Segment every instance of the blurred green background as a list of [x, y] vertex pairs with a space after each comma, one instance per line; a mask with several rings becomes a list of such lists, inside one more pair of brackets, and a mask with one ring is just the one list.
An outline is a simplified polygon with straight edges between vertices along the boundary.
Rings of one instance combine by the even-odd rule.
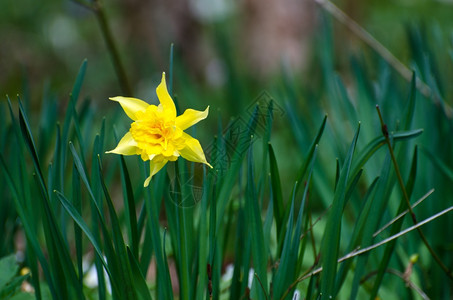
[[[179, 60], [176, 67], [185, 71], [185, 80], [195, 82], [198, 88], [205, 88], [210, 93], [224, 89], [230, 82], [232, 76], [259, 82], [259, 87], [268, 88], [274, 75], [279, 74], [282, 62], [286, 62], [298, 74], [302, 74], [301, 80], [308, 79], [307, 75], [318, 68], [317, 63], [313, 58], [317, 53], [312, 41], [320, 32], [319, 6], [308, 0], [262, 1], [190, 0], [170, 1], [155, 1], [126, 0], [122, 1], [101, 1], [135, 96], [145, 98], [150, 97], [162, 70], [168, 69], [168, 53], [170, 43], [174, 43]], [[73, 77], [85, 57], [89, 60], [89, 68], [84, 92], [90, 95], [98, 105], [104, 106], [109, 96], [121, 94], [115, 72], [94, 13], [73, 1], [62, 1], [2, 0], [0, 4], [0, 71], [0, 93], [13, 95], [23, 93], [24, 81], [28, 81], [33, 104], [38, 105], [44, 88], [47, 84], [60, 94], [61, 101], [68, 97], [64, 92], [70, 90], [71, 84], [67, 79]], [[335, 3], [406, 64], [411, 65], [407, 32], [410, 26], [419, 25], [436, 47], [444, 43], [451, 43], [453, 1], [356, 1], [336, 1]], [[339, 71], [343, 71], [345, 62], [351, 54], [369, 50], [342, 25], [334, 21], [336, 60]], [[453, 72], [450, 64], [442, 72]], [[219, 96], [218, 102], [227, 102], [226, 97]], [[211, 99], [202, 99], [204, 103], [213, 104]], [[445, 52], [437, 59], [444, 60]], [[435, 33], [433, 27], [442, 29]]]

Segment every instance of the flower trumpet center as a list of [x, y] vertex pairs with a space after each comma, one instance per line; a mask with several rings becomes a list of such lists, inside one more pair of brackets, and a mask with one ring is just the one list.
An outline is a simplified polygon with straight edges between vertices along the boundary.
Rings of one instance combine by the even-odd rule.
[[149, 106], [146, 112], [141, 112], [137, 113], [137, 120], [131, 124], [130, 132], [137, 145], [137, 147], [143, 160], [153, 159], [155, 157], [161, 155], [161, 158], [164, 158], [168, 160], [176, 160], [179, 155], [178, 150], [181, 150], [184, 146], [185, 139], [182, 136], [182, 130], [175, 125], [175, 119], [169, 117], [163, 111], [157, 111], [157, 106]]

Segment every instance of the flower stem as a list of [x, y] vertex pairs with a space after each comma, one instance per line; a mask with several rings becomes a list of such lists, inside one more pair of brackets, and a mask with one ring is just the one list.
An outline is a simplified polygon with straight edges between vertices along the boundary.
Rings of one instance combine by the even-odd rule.
[[99, 0], [95, 0], [93, 4], [93, 10], [96, 16], [103, 36], [108, 50], [110, 54], [118, 79], [122, 92], [126, 96], [132, 96], [133, 94], [122, 62], [115, 42], [113, 38], [112, 32], [108, 24], [106, 16], [102, 5]]
[[[386, 141], [387, 147], [388, 145], [390, 155], [394, 166], [396, 175], [405, 200], [408, 207], [409, 213], [415, 226], [417, 225], [417, 221], [408, 197], [399, 168], [391, 143], [388, 132], [387, 125], [384, 123], [382, 115], [378, 104], [376, 107], [379, 117], [381, 125], [381, 129]], [[434, 251], [427, 240], [425, 236], [419, 227], [416, 228], [422, 240], [426, 246], [428, 250], [434, 259], [443, 270], [449, 278], [449, 279], [453, 281], [453, 275], [451, 271], [445, 265]]]

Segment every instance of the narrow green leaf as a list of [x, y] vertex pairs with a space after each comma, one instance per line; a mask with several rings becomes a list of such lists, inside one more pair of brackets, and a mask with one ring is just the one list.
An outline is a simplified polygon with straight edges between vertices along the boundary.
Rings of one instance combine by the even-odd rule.
[[[262, 114], [261, 118], [264, 123], [264, 133], [261, 139], [262, 141], [262, 151], [261, 155], [262, 159], [261, 167], [259, 171], [260, 173], [259, 181], [257, 187], [258, 192], [260, 195], [266, 192], [269, 183], [269, 179], [268, 162], [269, 157], [268, 153], [272, 127], [273, 123], [273, 118], [274, 102], [272, 98], [267, 105], [266, 111], [259, 113]], [[261, 105], [261, 101], [258, 105], [259, 106]], [[260, 125], [263, 126], [263, 124]]]
[[[94, 195], [91, 187], [80, 159], [72, 143], [70, 141], [69, 147], [71, 152], [73, 156], [74, 164], [77, 170], [80, 177], [86, 188], [91, 199], [92, 209], [97, 216], [96, 220], [99, 221], [101, 231], [104, 237], [105, 254], [108, 262], [111, 267], [111, 273], [114, 276], [110, 276], [110, 282], [118, 281], [115, 283], [118, 287], [121, 283], [120, 278], [122, 276], [120, 263], [118, 258], [113, 247], [112, 239], [107, 228], [103, 214], [98, 202]], [[118, 297], [123, 290], [117, 289], [113, 291]], [[98, 276], [104, 276], [98, 274], [103, 271], [97, 266]], [[94, 236], [97, 242], [99, 239], [98, 234], [96, 232]]]
[[[10, 98], [7, 95], [7, 100], [11, 121], [11, 127], [13, 128], [16, 138], [18, 155], [17, 156], [18, 168], [20, 172], [16, 181], [20, 182], [21, 189], [16, 190], [18, 194], [19, 198], [16, 200], [23, 199], [25, 207], [31, 207], [36, 208], [36, 203], [34, 207], [33, 205], [36, 202], [30, 200], [31, 198], [30, 185], [27, 174], [25, 171], [27, 167], [24, 158], [23, 160], [24, 155], [23, 150], [26, 146], [23, 144], [25, 143], [21, 132], [20, 126], [14, 115], [12, 106]], [[35, 215], [31, 214], [29, 216], [31, 223], [35, 219]], [[14, 174], [11, 178], [12, 182], [13, 180]], [[30, 203], [32, 205], [26, 205]], [[31, 210], [36, 211], [35, 209]]]
[[271, 240], [270, 242], [271, 236], [271, 232], [273, 220], [273, 203], [271, 200], [268, 205], [268, 206], [265, 218], [263, 224], [263, 231], [264, 241], [264, 245], [271, 245]]
[[183, 209], [179, 207], [176, 207], [179, 228], [180, 242], [179, 244], [180, 248], [180, 263], [179, 267], [180, 281], [180, 294], [190, 298], [191, 293], [190, 278], [190, 272], [191, 264], [189, 259], [190, 253], [190, 246], [191, 240], [188, 231], [191, 229], [187, 226], [189, 216], [187, 214], [192, 210], [188, 209]]
[[[78, 154], [77, 153], [72, 143], [73, 142], [69, 142], [69, 147], [73, 156], [74, 162], [74, 164], [82, 181], [87, 189], [88, 192], [90, 197], [96, 205], [97, 211], [98, 209], [98, 213], [100, 216], [104, 215], [100, 212], [102, 211], [97, 202], [90, 185], [89, 182], [88, 178], [83, 165]], [[100, 221], [102, 222], [104, 221], [103, 217]]]
[[[297, 217], [296, 224], [293, 231], [287, 233], [287, 237], [284, 244], [279, 266], [275, 276], [274, 295], [275, 299], [289, 299], [294, 292], [294, 287], [290, 290], [290, 284], [295, 281], [298, 275], [297, 270], [303, 258], [304, 249], [300, 249], [300, 245], [302, 230], [302, 222], [304, 214], [305, 204], [308, 194], [312, 174], [317, 151], [317, 147], [316, 146], [311, 159], [309, 169], [309, 173], [305, 185], [303, 196]], [[292, 210], [294, 210], [294, 196], [293, 198]], [[292, 223], [293, 219], [290, 217], [288, 221]], [[297, 188], [295, 184], [294, 191], [294, 195]], [[287, 226], [292, 229], [293, 225]]]
[[[62, 165], [61, 158], [61, 149], [62, 145], [61, 136], [61, 127], [59, 123], [57, 123], [56, 126], [56, 137], [54, 153], [53, 159], [53, 163], [54, 167], [52, 168], [54, 181], [53, 186], [52, 184], [53, 189], [61, 190], [62, 188], [61, 184], [62, 184], [63, 179], [59, 172], [60, 172], [61, 167], [60, 166]], [[49, 193], [51, 192], [50, 190]]]
[[[26, 256], [27, 260], [27, 263], [30, 269], [31, 277], [31, 283], [33, 284], [35, 291], [36, 300], [42, 300], [42, 291], [41, 284], [40, 280], [41, 280], [39, 276], [35, 276], [32, 274], [39, 274], [38, 263], [40, 259], [39, 255], [35, 253], [34, 245], [33, 247], [32, 242], [28, 241], [30, 240], [27, 236], [27, 244], [32, 246], [27, 248]], [[46, 274], [43, 270], [44, 277], [46, 277]]]
[[167, 289], [171, 289], [172, 285], [171, 284], [171, 279], [169, 269], [168, 259], [166, 253], [167, 253], [166, 248], [166, 231], [167, 233], [166, 227], [164, 230], [162, 242], [162, 251], [164, 255], [164, 263], [165, 269], [164, 276], [162, 276], [162, 278], [166, 284], [167, 285], [166, 287]]
[[[7, 167], [4, 159], [2, 154], [0, 152], [0, 165], [2, 169], [6, 183], [9, 186], [15, 206], [18, 215], [21, 220], [27, 239], [27, 244], [31, 246], [29, 252], [35, 254], [39, 261], [44, 275], [48, 280], [49, 289], [53, 297], [56, 297], [57, 293], [53, 284], [49, 266], [43, 254], [38, 241], [35, 233], [32, 229], [33, 227], [31, 224], [31, 218], [28, 218], [26, 211], [22, 204], [19, 200], [19, 196], [11, 175]], [[40, 285], [35, 286], [37, 298], [39, 299], [41, 298]], [[31, 267], [33, 274], [37, 274], [37, 264], [32, 262]], [[37, 276], [33, 276], [33, 278], [38, 278]], [[39, 279], [37, 282], [39, 283]]]
[[67, 113], [66, 113], [63, 125], [63, 129], [61, 139], [62, 144], [61, 145], [61, 152], [59, 176], [58, 178], [61, 178], [61, 182], [60, 187], [63, 191], [64, 183], [63, 178], [66, 159], [67, 141], [68, 143], [69, 132], [72, 118], [75, 111], [76, 103], [79, 97], [79, 92], [80, 94], [82, 84], [85, 76], [87, 65], [87, 60], [84, 60], [80, 68], [70, 96], [70, 101], [68, 105]]
[[300, 249], [300, 244], [302, 232], [302, 225], [306, 203], [309, 194], [309, 190], [317, 152], [317, 148], [316, 146], [309, 169], [309, 173], [305, 183], [305, 187], [302, 200], [300, 206], [296, 224], [294, 231], [293, 242], [292, 240], [291, 251], [292, 251], [291, 258], [294, 258], [294, 269], [295, 271], [292, 276], [291, 282], [296, 281], [297, 272], [302, 263], [303, 257], [304, 259], [305, 248]]
[[[383, 257], [380, 261], [378, 273], [374, 282], [373, 288], [370, 294], [370, 299], [375, 299], [382, 282], [385, 273], [396, 245], [396, 239], [386, 244]], [[407, 179], [406, 188], [407, 194], [410, 200], [414, 188], [417, 170], [417, 162], [418, 154], [417, 147], [415, 147], [412, 162], [408, 180]], [[390, 237], [400, 232], [403, 222], [404, 218], [400, 219], [391, 226]], [[404, 197], [401, 197], [400, 204], [396, 215], [398, 215], [404, 211], [408, 207]]]
[[124, 200], [125, 198], [124, 204], [127, 216], [127, 228], [131, 245], [131, 250], [134, 255], [134, 257], [138, 258], [139, 238], [137, 224], [137, 220], [135, 204], [134, 196], [131, 182], [128, 170], [123, 156], [121, 154], [120, 158], [121, 176], [123, 191]]
[[44, 232], [46, 236], [46, 242], [48, 247], [49, 255], [58, 258], [51, 262], [51, 267], [54, 269], [52, 274], [54, 279], [57, 281], [57, 286], [60, 288], [61, 296], [66, 297], [68, 292], [75, 292], [80, 299], [84, 298], [81, 290], [77, 289], [74, 290], [74, 286], [65, 284], [66, 278], [75, 283], [78, 281], [69, 253], [67, 246], [64, 241], [62, 233], [57, 223], [56, 218], [49, 202], [47, 187], [43, 175], [38, 155], [28, 121], [23, 107], [19, 98], [19, 120], [22, 133], [23, 136], [30, 152], [36, 173], [35, 177], [39, 186], [42, 198], [42, 204], [44, 209], [45, 215], [43, 219]]
[[102, 169], [102, 165], [99, 156], [98, 158], [98, 164], [101, 186], [103, 190], [109, 212], [110, 218], [112, 225], [112, 231], [113, 243], [115, 247], [116, 253], [119, 260], [120, 273], [118, 274], [123, 285], [123, 290], [122, 295], [127, 299], [135, 299], [135, 292], [133, 286], [132, 280], [131, 269], [127, 256], [126, 246], [124, 242], [123, 237], [121, 230], [120, 224], [109, 193], [104, 181]]
[[[363, 248], [372, 244], [373, 238], [373, 234], [377, 228], [378, 224], [382, 220], [385, 209], [390, 198], [390, 194], [395, 181], [390, 179], [391, 162], [390, 157], [387, 155], [383, 164], [377, 185], [376, 190], [373, 195], [375, 197], [369, 199], [370, 205], [369, 212], [367, 221], [363, 223], [362, 236], [361, 247]], [[357, 298], [358, 291], [362, 277], [365, 272], [366, 263], [370, 254], [369, 252], [358, 257], [354, 271], [354, 275], [351, 290], [350, 298], [353, 299]]]
[[[74, 225], [74, 233], [76, 252], [76, 261], [78, 273], [79, 281], [79, 289], [83, 290], [83, 277], [82, 254], [83, 256], [82, 233], [80, 227]], [[73, 171], [73, 177], [72, 175], [73, 182], [72, 187], [73, 191], [72, 195], [72, 199], [74, 207], [80, 215], [82, 212], [81, 200], [80, 185], [80, 181], [79, 177], [76, 172], [76, 168], [74, 166]]]
[[340, 176], [340, 171], [341, 169], [338, 157], [336, 160], [336, 166], [335, 181], [335, 185], [334, 190], [336, 190]]
[[[96, 208], [96, 204], [102, 208], [102, 194], [100, 186], [100, 180], [99, 171], [96, 163], [98, 155], [102, 155], [102, 143], [104, 132], [105, 120], [104, 118], [101, 130], [101, 135], [96, 135], [93, 147], [93, 151], [91, 161], [91, 188], [96, 199], [92, 199], [90, 203], [92, 231], [94, 237], [98, 244], [102, 247], [101, 240], [101, 234], [99, 228], [99, 219], [98, 212]], [[97, 274], [98, 280], [98, 294], [99, 300], [105, 300], [107, 292], [105, 280], [104, 270], [101, 262], [99, 257], [95, 255], [95, 260], [94, 262]], [[103, 214], [101, 217], [103, 218]]]
[[[160, 232], [159, 217], [159, 209], [157, 199], [162, 199], [163, 194], [163, 190], [167, 185], [164, 181], [165, 178], [159, 173], [153, 178], [154, 184], [149, 189], [145, 190], [145, 201], [148, 218], [147, 227], [151, 234], [151, 238], [156, 260], [157, 288], [156, 297], [160, 300], [173, 299], [173, 294], [168, 267], [165, 262], [164, 258], [165, 254], [162, 248], [162, 244]], [[148, 177], [149, 168], [145, 168], [145, 177]], [[151, 197], [151, 192], [154, 192], [154, 197]]]
[[313, 299], [313, 296], [315, 288], [315, 276], [311, 276], [310, 279], [307, 289], [307, 293], [306, 294], [305, 299], [309, 300]]
[[[324, 131], [327, 120], [327, 115], [325, 115], [317, 134], [310, 147], [306, 158], [296, 178], [297, 183], [298, 182], [303, 182], [303, 179], [305, 176], [311, 161], [314, 154], [315, 149], [321, 138]], [[298, 190], [300, 186], [299, 184], [298, 188]]]
[[19, 122], [23, 137], [32, 157], [33, 162], [38, 178], [42, 194], [46, 197], [47, 193], [47, 189], [41, 168], [40, 160], [39, 159], [36, 148], [35, 143], [33, 139], [29, 124], [22, 105], [19, 98]]
[[251, 233], [249, 230], [246, 235], [245, 246], [243, 258], [242, 262], [241, 260], [242, 267], [245, 273], [244, 275], [247, 274], [242, 280], [241, 289], [241, 296], [250, 292], [248, 285], [249, 284], [248, 279], [248, 275], [247, 271], [250, 271], [251, 264], [252, 258], [252, 248], [251, 243], [252, 245], [251, 237]]
[[272, 284], [273, 288], [273, 294], [277, 300], [284, 292], [284, 286], [289, 280], [287, 274], [286, 269], [290, 260], [289, 257], [291, 249], [292, 239], [293, 235], [294, 219], [294, 211], [296, 191], [298, 183], [299, 182], [295, 182], [292, 193], [291, 198], [291, 203], [289, 209], [289, 216], [287, 222], [287, 229], [282, 243], [282, 247], [281, 255], [278, 254], [280, 258], [280, 262], [284, 262], [284, 266], [280, 266], [274, 276]]
[[[350, 198], [355, 188], [358, 183], [361, 176], [363, 172], [363, 170], [362, 168], [359, 172], [349, 179], [348, 182], [346, 191], [345, 198], [348, 199]], [[346, 203], [345, 204], [346, 206]]]
[[69, 104], [70, 106], [71, 107], [67, 108], [71, 110], [72, 119], [73, 119], [74, 128], [76, 135], [81, 155], [80, 158], [84, 166], [86, 166], [86, 164], [84, 156], [85, 150], [84, 152], [84, 147], [83, 142], [84, 142], [82, 134], [80, 129], [79, 118], [75, 105], [71, 100]]
[[137, 295], [137, 299], [140, 300], [150, 300], [152, 299], [145, 279], [135, 258], [134, 255], [129, 247], [126, 247], [130, 266], [131, 266], [132, 280]]
[[[253, 113], [249, 120], [245, 129], [238, 128], [240, 130], [240, 135], [236, 146], [232, 155], [232, 163], [225, 177], [222, 181], [216, 203], [217, 209], [216, 215], [223, 216], [228, 203], [229, 198], [236, 179], [239, 173], [239, 168], [241, 167], [243, 158], [246, 152], [250, 147], [257, 122], [258, 114], [258, 110], [256, 107]], [[217, 232], [221, 226], [220, 222], [222, 221], [222, 218], [218, 218], [217, 222], [215, 227]]]
[[208, 216], [209, 190], [211, 186], [211, 181], [212, 177], [206, 177], [207, 173], [204, 169], [203, 193], [200, 206], [200, 212], [199, 216], [200, 218], [198, 228], [198, 234], [199, 238], [198, 243], [198, 278], [196, 286], [196, 293], [195, 300], [203, 300], [203, 296], [206, 292], [207, 280], [207, 274], [208, 254], [207, 252], [209, 247], [208, 242], [209, 231], [208, 226]]
[[264, 237], [263, 226], [261, 218], [259, 203], [254, 184], [253, 160], [251, 148], [248, 153], [248, 166], [246, 190], [246, 200], [245, 209], [247, 212], [248, 225], [251, 231], [252, 239], [252, 244], [253, 262], [257, 276], [261, 282], [262, 290], [256, 279], [254, 282], [255, 289], [258, 290], [258, 299], [264, 299], [268, 298], [267, 263], [268, 250], [264, 243]]
[[332, 205], [326, 226], [321, 247], [323, 272], [321, 276], [321, 297], [326, 299], [330, 297], [335, 297], [335, 280], [337, 269], [337, 261], [338, 257], [341, 231], [341, 218], [343, 213], [343, 209], [347, 200], [346, 196], [348, 179], [354, 153], [360, 129], [360, 122], [358, 128], [350, 147], [345, 161], [342, 168], [337, 189], [336, 189]]
[[[366, 194], [363, 199], [363, 204], [358, 218], [354, 226], [353, 232], [351, 236], [349, 244], [346, 252], [348, 253], [354, 250], [358, 246], [359, 246], [363, 236], [363, 231], [365, 227], [366, 222], [368, 222], [369, 214], [371, 210], [372, 199], [373, 199], [376, 186], [380, 177], [376, 177], [373, 181], [368, 189]], [[353, 260], [345, 260], [341, 265], [337, 275], [337, 281], [336, 287], [337, 294], [344, 282], [347, 274], [350, 270]]]
[[[385, 145], [385, 136], [379, 136], [368, 143], [364, 148], [357, 156], [358, 158], [354, 161], [352, 174], [354, 175], [358, 173], [362, 169], [365, 164], [376, 151], [380, 148]], [[398, 141], [402, 141], [416, 137], [423, 133], [423, 129], [415, 129], [417, 130], [412, 130], [397, 132], [392, 134], [393, 140], [394, 142]]]
[[[212, 293], [214, 295], [214, 299], [219, 299], [220, 283], [218, 274], [220, 273], [221, 265], [219, 254], [219, 244], [218, 237], [221, 234], [218, 234], [220, 223], [219, 219], [223, 219], [223, 214], [218, 217], [218, 201], [214, 201], [217, 197], [216, 191], [214, 188], [210, 198], [209, 223], [209, 247], [208, 262], [211, 268], [211, 277], [208, 279], [211, 281]], [[216, 177], [215, 184], [218, 182]]]
[[[88, 226], [82, 218], [75, 207], [71, 204], [61, 192], [55, 191], [58, 199], [68, 213], [73, 219], [85, 234], [93, 246], [97, 256], [102, 263], [107, 273], [109, 274], [110, 278], [114, 278], [109, 266], [105, 260], [102, 252], [100, 247], [91, 231]], [[114, 280], [111, 280], [113, 290], [116, 290], [117, 294], [119, 288]]]
[[247, 251], [244, 251], [247, 239], [246, 240], [247, 235], [246, 224], [246, 218], [243, 205], [241, 200], [237, 213], [237, 223], [236, 234], [234, 240], [234, 244], [236, 245], [234, 255], [235, 258], [234, 263], [234, 268], [233, 275], [230, 288], [230, 300], [234, 300], [239, 299], [244, 291], [242, 288], [244, 282], [248, 280], [247, 276], [243, 274], [248, 268], [247, 266], [242, 264], [244, 260], [249, 261], [248, 256], [244, 254]]
[[273, 208], [275, 212], [274, 215], [276, 223], [277, 235], [277, 240], [280, 240], [281, 233], [283, 224], [284, 214], [285, 209], [284, 208], [282, 189], [278, 167], [274, 151], [272, 146], [269, 142], [268, 146], [269, 150], [270, 171], [271, 177], [272, 196]]

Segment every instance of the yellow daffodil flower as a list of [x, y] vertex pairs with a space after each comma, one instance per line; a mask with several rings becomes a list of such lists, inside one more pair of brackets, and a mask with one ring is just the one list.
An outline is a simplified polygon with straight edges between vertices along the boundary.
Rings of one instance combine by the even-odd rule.
[[165, 73], [163, 73], [162, 80], [156, 89], [156, 92], [160, 102], [158, 106], [149, 104], [139, 99], [127, 97], [114, 97], [109, 99], [120, 103], [128, 117], [134, 121], [129, 130], [123, 137], [115, 149], [105, 152], [126, 155], [140, 155], [144, 161], [150, 160], [150, 176], [144, 181], [144, 186], [147, 187], [152, 177], [169, 161], [176, 161], [180, 155], [188, 160], [205, 164], [212, 168], [212, 166], [207, 162], [201, 146], [198, 140], [185, 133], [184, 130], [204, 119], [208, 116], [209, 110], [209, 106], [203, 111], [188, 109], [181, 115], [177, 116], [176, 108], [172, 99], [167, 90], [165, 78]]

